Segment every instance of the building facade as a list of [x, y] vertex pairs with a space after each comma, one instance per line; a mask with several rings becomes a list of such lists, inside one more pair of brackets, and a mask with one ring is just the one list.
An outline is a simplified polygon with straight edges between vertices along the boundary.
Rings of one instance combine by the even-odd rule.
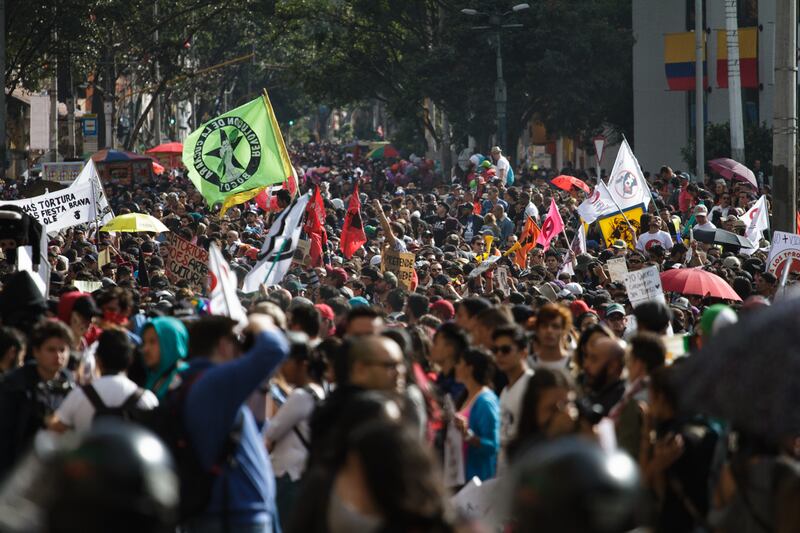
[[[635, 41], [633, 52], [633, 85], [635, 138], [633, 149], [643, 169], [655, 171], [664, 163], [676, 169], [687, 169], [680, 150], [687, 145], [695, 130], [695, 93], [691, 90], [669, 90], [666, 64], [665, 35], [694, 31], [694, 0], [633, 0], [632, 22]], [[764, 123], [770, 128], [772, 123], [774, 91], [774, 48], [776, 0], [738, 0], [738, 25], [740, 29], [751, 27], [756, 36], [757, 86], [742, 89], [744, 123]], [[720, 45], [718, 31], [725, 29], [725, 0], [704, 0], [705, 26], [708, 31], [706, 43], [706, 63], [708, 87], [705, 93], [705, 120], [707, 124], [729, 122], [729, 91], [718, 79], [719, 59], [726, 57], [726, 51]]]

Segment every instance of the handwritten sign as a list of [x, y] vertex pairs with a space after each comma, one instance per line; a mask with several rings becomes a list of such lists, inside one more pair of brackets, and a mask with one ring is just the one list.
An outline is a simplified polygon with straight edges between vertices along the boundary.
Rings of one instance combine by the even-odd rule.
[[619, 257], [621, 258], [613, 258], [608, 260], [607, 264], [611, 281], [616, 282], [624, 283], [628, 272], [627, 263], [625, 258]]
[[19, 207], [46, 227], [48, 232], [52, 232], [93, 221], [97, 214], [95, 208], [94, 194], [90, 182], [58, 191], [26, 199], [11, 201], [0, 201], [1, 205], [14, 205]]
[[625, 279], [625, 285], [628, 296], [633, 308], [645, 302], [655, 300], [665, 302], [664, 295], [659, 272], [657, 267], [652, 266], [638, 271], [628, 272]]
[[169, 248], [166, 263], [167, 276], [174, 282], [185, 280], [193, 287], [205, 287], [207, 279], [209, 255], [205, 249], [194, 245], [172, 233], [166, 235]]
[[397, 277], [399, 282], [405, 289], [410, 290], [413, 278], [415, 259], [415, 254], [409, 252], [387, 251], [382, 254], [382, 271], [388, 271], [394, 273]]
[[769, 256], [767, 262], [767, 271], [781, 278], [785, 266], [790, 258], [793, 259], [791, 271], [800, 271], [800, 235], [779, 231], [774, 231]]

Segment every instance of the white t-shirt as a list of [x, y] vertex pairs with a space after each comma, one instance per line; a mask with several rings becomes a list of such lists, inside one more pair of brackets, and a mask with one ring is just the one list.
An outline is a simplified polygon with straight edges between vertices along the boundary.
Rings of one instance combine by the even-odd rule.
[[636, 249], [646, 251], [655, 244], [659, 244], [666, 250], [673, 248], [673, 242], [669, 233], [662, 230], [660, 230], [655, 234], [648, 232], [643, 233], [637, 238]]
[[[78, 432], [84, 432], [90, 429], [96, 410], [79, 386], [70, 392], [56, 411], [57, 418], [63, 423]], [[123, 374], [102, 376], [94, 380], [91, 384], [104, 404], [108, 407], [119, 407], [137, 390], [138, 386]], [[151, 391], [145, 390], [136, 405], [141, 409], [154, 409], [159, 403], [157, 398]]]
[[706, 223], [701, 225], [699, 224], [695, 226], [694, 225], [694, 229], [705, 230], [713, 230], [717, 228], [714, 224], [707, 220], [707, 222]]
[[[305, 388], [294, 388], [278, 411], [269, 421], [264, 437], [275, 444], [270, 454], [275, 476], [279, 477], [288, 474], [293, 482], [300, 479], [304, 471], [308, 456], [308, 449], [294, 430], [295, 426], [308, 443], [310, 441], [310, 433], [309, 420], [316, 404], [315, 398]], [[323, 391], [318, 385], [309, 384], [319, 397], [323, 397]]]
[[502, 391], [500, 397], [500, 412], [501, 416], [500, 437], [501, 447], [505, 448], [510, 441], [516, 436], [518, 428], [523, 396], [524, 396], [528, 382], [535, 371], [528, 368], [513, 385], [505, 387]]
[[503, 170], [506, 172], [503, 175], [504, 179], [508, 177], [508, 173], [510, 168], [510, 164], [506, 157], [501, 155], [495, 165], [497, 170], [498, 178]]

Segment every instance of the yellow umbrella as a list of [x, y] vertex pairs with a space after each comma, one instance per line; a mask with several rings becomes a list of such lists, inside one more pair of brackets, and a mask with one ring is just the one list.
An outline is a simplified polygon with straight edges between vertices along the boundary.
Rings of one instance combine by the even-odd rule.
[[112, 232], [150, 232], [159, 233], [169, 231], [169, 229], [160, 221], [156, 218], [148, 214], [142, 213], [131, 213], [115, 217], [111, 221], [101, 228], [101, 231]]

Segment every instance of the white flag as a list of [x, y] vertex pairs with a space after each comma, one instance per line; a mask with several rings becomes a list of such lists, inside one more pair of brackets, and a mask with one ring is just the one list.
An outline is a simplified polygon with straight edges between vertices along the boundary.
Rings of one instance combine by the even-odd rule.
[[582, 219], [589, 225], [599, 218], [640, 206], [646, 211], [652, 198], [651, 192], [638, 163], [626, 140], [621, 144], [607, 185], [601, 182], [597, 185], [590, 196], [577, 208]]
[[753, 245], [754, 249], [742, 249], [741, 251], [749, 255], [753, 253], [758, 249], [760, 241], [762, 237], [762, 232], [769, 229], [768, 211], [766, 202], [766, 198], [763, 194], [756, 203], [739, 219], [747, 225], [745, 236]]
[[97, 216], [100, 228], [114, 218], [114, 214], [109, 204], [105, 194], [104, 189], [93, 160], [90, 159], [69, 188], [76, 187], [86, 184], [92, 184], [94, 194]]
[[268, 231], [263, 245], [258, 255], [259, 260], [251, 272], [245, 277], [243, 290], [248, 293], [258, 291], [260, 284], [273, 285], [278, 285], [288, 271], [302, 230], [301, 221], [311, 194], [304, 194], [296, 197], [290, 205], [281, 212]]
[[239, 299], [236, 292], [238, 284], [236, 275], [230, 268], [216, 244], [212, 242], [209, 248], [209, 280], [210, 312], [214, 315], [226, 316], [244, 325], [247, 320], [246, 312]]

